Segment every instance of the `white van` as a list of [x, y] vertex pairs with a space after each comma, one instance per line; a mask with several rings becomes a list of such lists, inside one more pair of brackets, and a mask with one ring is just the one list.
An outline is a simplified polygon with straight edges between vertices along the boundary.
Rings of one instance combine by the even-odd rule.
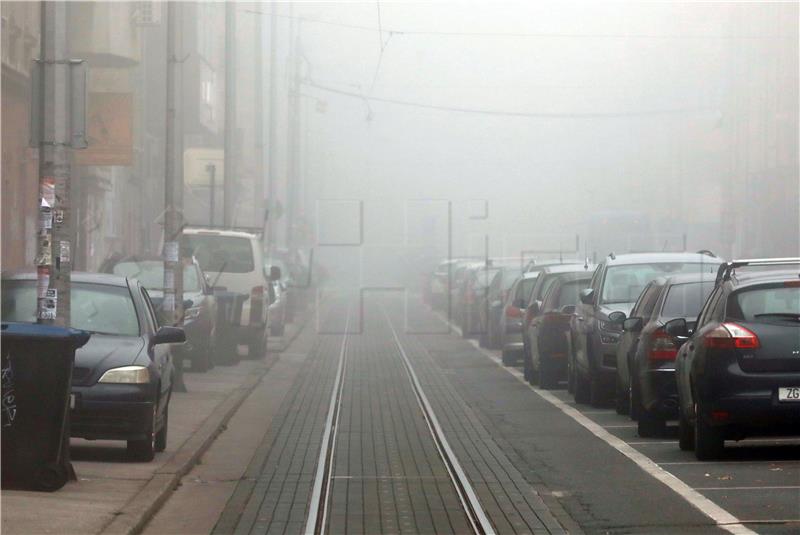
[[268, 287], [270, 283], [264, 269], [264, 263], [262, 243], [259, 235], [242, 231], [207, 228], [184, 228], [182, 238], [181, 248], [195, 257], [215, 288], [243, 294], [247, 296], [243, 306], [241, 317], [241, 344], [249, 345], [249, 357], [259, 358], [266, 354], [269, 296]]

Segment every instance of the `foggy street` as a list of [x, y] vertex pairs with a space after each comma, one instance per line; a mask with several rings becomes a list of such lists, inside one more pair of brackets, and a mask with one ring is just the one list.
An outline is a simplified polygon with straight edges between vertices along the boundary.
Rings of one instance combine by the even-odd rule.
[[4, 535], [215, 535], [800, 534], [800, 1], [434, 0], [1, 0], [0, 387], [0, 529]]

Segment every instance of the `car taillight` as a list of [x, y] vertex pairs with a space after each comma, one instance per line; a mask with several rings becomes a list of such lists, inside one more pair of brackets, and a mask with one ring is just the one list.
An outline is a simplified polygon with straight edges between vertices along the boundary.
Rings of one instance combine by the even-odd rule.
[[648, 355], [648, 361], [674, 361], [677, 355], [678, 347], [673, 337], [662, 330], [657, 330], [652, 335], [652, 340]]
[[723, 323], [705, 335], [703, 339], [704, 346], [707, 348], [720, 349], [756, 349], [760, 347], [760, 342], [757, 336], [749, 330], [735, 323]]
[[505, 310], [505, 316], [508, 318], [518, 318], [522, 317], [522, 313], [520, 309], [511, 305], [508, 305]]

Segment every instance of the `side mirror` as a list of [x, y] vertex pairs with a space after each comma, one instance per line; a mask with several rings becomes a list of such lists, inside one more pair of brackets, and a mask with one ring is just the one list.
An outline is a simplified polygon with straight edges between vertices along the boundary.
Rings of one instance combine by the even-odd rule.
[[624, 331], [637, 332], [641, 331], [643, 324], [642, 318], [636, 317], [632, 317], [624, 320], [623, 323], [623, 327]]
[[282, 277], [282, 273], [280, 267], [276, 266], [271, 266], [270, 268], [269, 277], [271, 281], [279, 281]]
[[183, 343], [187, 340], [183, 329], [178, 327], [164, 326], [158, 329], [158, 330], [151, 340], [153, 345], [164, 344], [172, 344]]
[[570, 315], [575, 314], [577, 308], [576, 305], [565, 305], [560, 309], [560, 313], [566, 315]]
[[677, 318], [667, 322], [664, 326], [664, 331], [668, 334], [675, 337], [686, 338], [689, 336], [689, 331], [687, 321], [683, 318]]
[[626, 319], [626, 313], [619, 311], [614, 311], [609, 314], [608, 319], [610, 323], [618, 324], [622, 324]]
[[587, 288], [580, 291], [579, 296], [581, 303], [588, 305], [594, 304], [594, 289], [590, 288]]

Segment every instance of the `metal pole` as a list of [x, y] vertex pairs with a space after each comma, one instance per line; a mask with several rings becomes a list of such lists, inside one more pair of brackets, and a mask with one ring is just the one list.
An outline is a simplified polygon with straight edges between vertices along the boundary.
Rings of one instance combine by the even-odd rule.
[[[276, 204], [274, 189], [276, 170], [276, 152], [275, 148], [276, 140], [276, 94], [277, 72], [276, 64], [277, 28], [277, 19], [276, 12], [279, 4], [271, 1], [270, 28], [269, 99], [268, 152], [267, 198], [269, 205], [274, 211]], [[269, 255], [274, 244], [274, 228], [276, 222], [274, 216], [267, 224], [267, 248]]]
[[264, 68], [262, 34], [262, 19], [259, 14], [254, 21], [254, 43], [255, 47], [254, 56], [254, 94], [255, 106], [254, 119], [255, 123], [254, 134], [254, 143], [256, 151], [254, 181], [254, 224], [263, 223], [264, 205], [264, 125], [263, 119], [264, 109], [263, 72]]
[[292, 38], [293, 44], [292, 59], [292, 80], [289, 90], [289, 130], [288, 134], [289, 146], [287, 177], [287, 207], [286, 236], [287, 246], [290, 251], [296, 250], [294, 227], [296, 214], [296, 192], [298, 188], [298, 165], [299, 123], [299, 110], [300, 100], [299, 96], [300, 76], [300, 29], [301, 21], [292, 21]]
[[[176, 43], [180, 42], [180, 28], [178, 19], [180, 6], [177, 2], [167, 2], [167, 46], [166, 101], [165, 162], [165, 207], [164, 230], [165, 235], [163, 256], [164, 262], [164, 296], [162, 309], [167, 322], [172, 325], [183, 325], [183, 273], [180, 250], [180, 240], [183, 222], [182, 203], [183, 186], [182, 165], [182, 131], [177, 110], [178, 104], [178, 85], [181, 65], [176, 56]], [[183, 358], [176, 358], [176, 375], [174, 389], [179, 392], [186, 390], [182, 378]]]
[[37, 240], [37, 319], [39, 323], [70, 327], [71, 219], [71, 165], [70, 161], [71, 131], [70, 119], [71, 89], [70, 62], [67, 58], [67, 4], [63, 2], [42, 2], [41, 17], [41, 58], [37, 67], [41, 71], [39, 94], [32, 97], [38, 99], [39, 113], [39, 213]]
[[216, 184], [216, 166], [213, 164], [209, 164], [205, 167], [210, 176], [210, 184], [209, 201], [210, 205], [209, 214], [209, 223], [212, 228], [215, 222]]
[[223, 223], [226, 227], [233, 226], [235, 203], [236, 160], [235, 149], [236, 117], [236, 2], [228, 1], [225, 5], [225, 112], [224, 139], [224, 190]]

